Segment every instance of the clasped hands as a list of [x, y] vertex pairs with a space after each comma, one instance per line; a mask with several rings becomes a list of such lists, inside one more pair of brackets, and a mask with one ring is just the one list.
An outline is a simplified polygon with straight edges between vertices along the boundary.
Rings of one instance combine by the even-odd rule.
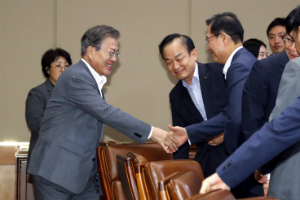
[[188, 136], [186, 131], [185, 128], [179, 127], [173, 127], [169, 125], [170, 126], [168, 126], [171, 131], [172, 132], [168, 132], [156, 127], [153, 127], [153, 132], [151, 138], [154, 141], [161, 145], [164, 150], [168, 153], [173, 153], [178, 150], [178, 146], [179, 147], [185, 143], [188, 139]]

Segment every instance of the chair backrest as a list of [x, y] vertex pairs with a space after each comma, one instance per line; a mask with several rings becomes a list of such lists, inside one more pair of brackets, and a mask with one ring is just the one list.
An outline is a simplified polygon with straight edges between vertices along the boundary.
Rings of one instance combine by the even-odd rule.
[[144, 167], [147, 163], [152, 161], [169, 160], [173, 160], [173, 154], [167, 154], [161, 147], [161, 146], [155, 143], [146, 143], [131, 151], [126, 155], [117, 155], [117, 161], [118, 165], [119, 177], [121, 181], [124, 193], [127, 200], [144, 200], [149, 199], [146, 194], [147, 192], [144, 183], [144, 179], [142, 173]]
[[[103, 191], [103, 195], [102, 199], [109, 200], [123, 200], [127, 199], [124, 195], [123, 189], [121, 184], [118, 172], [117, 161], [117, 155], [121, 155], [125, 156], [129, 152], [134, 152], [139, 153], [145, 155], [146, 158], [150, 160], [161, 159], [173, 159], [173, 155], [165, 153], [161, 146], [156, 143], [150, 143], [140, 144], [136, 143], [124, 144], [119, 144], [110, 142], [108, 143], [104, 143], [100, 145], [97, 149], [98, 165], [99, 167], [100, 179]], [[127, 189], [125, 193], [128, 193]]]
[[[198, 162], [189, 160], [170, 160], [166, 161], [162, 161], [148, 162], [145, 166], [144, 170], [145, 184], [146, 184], [148, 189], [149, 199], [157, 200], [162, 198], [161, 194], [166, 192], [164, 192], [164, 187], [159, 186], [161, 182], [162, 181], [169, 176], [175, 173], [189, 172], [193, 172], [199, 179], [202, 182], [204, 179], [203, 173], [201, 168]], [[166, 199], [169, 197], [165, 197]]]
[[199, 193], [202, 183], [203, 179], [202, 181], [194, 172], [190, 171], [186, 171], [186, 172], [179, 173], [175, 176], [171, 177], [168, 181], [164, 183], [165, 190], [167, 190], [168, 197], [172, 200], [183, 200], [191, 197]]

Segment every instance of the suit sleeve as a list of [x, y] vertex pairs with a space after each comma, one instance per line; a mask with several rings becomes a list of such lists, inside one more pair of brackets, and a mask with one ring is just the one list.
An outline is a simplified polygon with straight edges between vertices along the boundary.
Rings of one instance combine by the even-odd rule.
[[290, 106], [277, 118], [271, 121], [266, 123], [262, 128], [251, 136], [248, 140], [217, 168], [217, 173], [226, 184], [231, 187], [235, 187], [258, 168], [276, 156], [287, 148], [300, 140], [300, 114], [300, 98], [298, 97], [296, 101]]
[[242, 122], [243, 140], [246, 141], [253, 133], [261, 128], [264, 123], [268, 121], [268, 119], [265, 119], [265, 107], [269, 98], [268, 95], [268, 85], [267, 81], [268, 81], [266, 77], [267, 73], [264, 66], [258, 61], [254, 65], [245, 84], [243, 92], [242, 103]]
[[44, 113], [45, 107], [46, 107], [44, 98], [42, 94], [35, 88], [33, 88], [29, 93], [26, 100], [26, 107], [25, 112], [26, 120], [28, 127], [31, 131], [36, 131], [40, 129], [41, 123]]
[[138, 142], [141, 143], [145, 142], [151, 130], [151, 125], [139, 120], [124, 112], [119, 109], [107, 104], [105, 100], [101, 96], [97, 88], [90, 84], [85, 81], [88, 77], [82, 77], [74, 75], [69, 79], [67, 95], [71, 104], [81, 110], [92, 116], [97, 119], [103, 123], [108, 125]]

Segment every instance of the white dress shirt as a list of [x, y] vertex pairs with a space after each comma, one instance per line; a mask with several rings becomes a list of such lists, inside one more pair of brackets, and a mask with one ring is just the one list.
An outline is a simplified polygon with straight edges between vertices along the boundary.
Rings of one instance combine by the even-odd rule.
[[234, 50], [229, 57], [226, 62], [223, 68], [223, 73], [225, 77], [225, 80], [227, 75], [228, 70], [231, 65], [232, 59], [236, 52], [242, 48], [244, 47], [242, 46], [240, 46]]

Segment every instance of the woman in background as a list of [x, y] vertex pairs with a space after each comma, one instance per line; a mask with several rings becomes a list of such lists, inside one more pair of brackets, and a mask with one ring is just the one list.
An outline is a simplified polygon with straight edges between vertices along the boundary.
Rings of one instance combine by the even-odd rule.
[[243, 43], [243, 47], [247, 49], [250, 52], [259, 60], [266, 58], [268, 56], [267, 54], [266, 45], [261, 41], [257, 39], [249, 39]]
[[26, 100], [26, 109], [25, 113], [26, 117], [26, 120], [28, 127], [31, 131], [30, 145], [29, 147], [27, 165], [30, 161], [31, 152], [37, 141], [41, 123], [46, 105], [50, 97], [57, 80], [61, 73], [72, 64], [72, 61], [69, 53], [62, 49], [58, 48], [54, 50], [52, 49], [45, 52], [43, 56], [41, 61], [42, 69], [43, 74], [46, 79], [45, 82], [30, 90]]

